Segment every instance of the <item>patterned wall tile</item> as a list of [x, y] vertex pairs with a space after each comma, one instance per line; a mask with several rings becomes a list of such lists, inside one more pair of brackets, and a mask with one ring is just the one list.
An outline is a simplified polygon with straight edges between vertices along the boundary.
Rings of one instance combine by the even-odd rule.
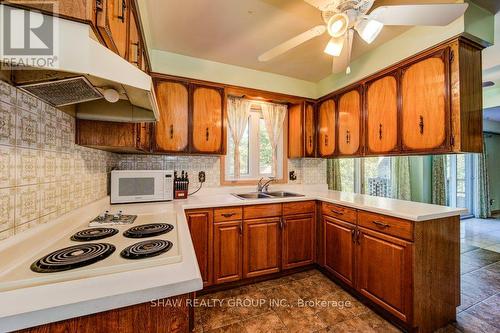
[[40, 126], [40, 141], [41, 147], [45, 150], [56, 150], [60, 145], [59, 141], [61, 137], [59, 125], [56, 113], [54, 113], [55, 109], [49, 106], [46, 106], [44, 111], [42, 112]]
[[17, 172], [16, 182], [17, 186], [20, 186], [36, 184], [39, 182], [39, 172], [41, 169], [41, 164], [40, 151], [38, 150], [21, 148], [17, 148], [17, 164], [16, 168]]
[[17, 89], [14, 87], [2, 81], [0, 81], [0, 101], [13, 105], [14, 105], [18, 102], [16, 102], [17, 96]]
[[0, 232], [14, 227], [15, 209], [15, 188], [5, 188], [0, 190]]
[[40, 115], [41, 109], [42, 101], [35, 97], [31, 95], [20, 90], [17, 90], [17, 106], [22, 109], [30, 112], [37, 115], [37, 116]]
[[59, 206], [60, 190], [56, 183], [47, 183], [41, 185], [40, 192], [40, 216], [44, 216], [54, 212], [58, 210]]
[[16, 207], [15, 216], [15, 222], [16, 226], [17, 226], [35, 219], [39, 218], [40, 214], [40, 185], [31, 185], [27, 186], [16, 187], [16, 197], [15, 201]]
[[40, 137], [40, 118], [39, 114], [35, 114], [28, 111], [22, 109], [18, 109], [16, 119], [16, 131], [17, 145], [18, 147], [35, 148], [41, 148]]
[[58, 164], [58, 156], [56, 152], [50, 151], [42, 151], [40, 157], [41, 161], [40, 164], [41, 168], [39, 176], [40, 177], [40, 181], [45, 183], [48, 182], [56, 182], [60, 173], [58, 169], [59, 165]]
[[8, 104], [0, 101], [0, 144], [11, 145], [15, 145], [16, 141], [16, 120], [17, 110], [15, 105]]
[[0, 146], [0, 188], [11, 187], [16, 186], [16, 168], [17, 164], [16, 157], [17, 159], [16, 152], [16, 148], [8, 146]]

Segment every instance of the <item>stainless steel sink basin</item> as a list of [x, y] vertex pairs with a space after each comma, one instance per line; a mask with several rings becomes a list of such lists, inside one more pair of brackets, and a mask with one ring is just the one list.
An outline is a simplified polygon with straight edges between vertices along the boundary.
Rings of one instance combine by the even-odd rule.
[[274, 197], [280, 198], [295, 197], [302, 197], [305, 195], [290, 192], [282, 191], [275, 191], [273, 192], [267, 192], [266, 194], [271, 196]]
[[263, 193], [256, 192], [252, 192], [253, 193], [232, 194], [235, 196], [241, 199], [268, 199], [272, 198], [272, 197]]

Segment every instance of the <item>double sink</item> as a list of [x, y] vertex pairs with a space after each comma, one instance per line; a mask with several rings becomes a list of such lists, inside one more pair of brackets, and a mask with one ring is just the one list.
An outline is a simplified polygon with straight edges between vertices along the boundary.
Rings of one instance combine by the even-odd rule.
[[232, 194], [236, 197], [240, 199], [246, 200], [253, 199], [265, 199], [282, 198], [299, 197], [303, 197], [304, 195], [299, 194], [290, 192], [282, 191], [276, 191], [272, 192], [255, 192], [236, 194]]

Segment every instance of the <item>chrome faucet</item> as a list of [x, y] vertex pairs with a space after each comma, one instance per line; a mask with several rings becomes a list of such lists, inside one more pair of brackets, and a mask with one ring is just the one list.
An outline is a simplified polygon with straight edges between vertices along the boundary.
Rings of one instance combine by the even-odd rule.
[[269, 179], [263, 183], [262, 184], [262, 180], [265, 179], [262, 177], [259, 181], [257, 185], [257, 192], [268, 192], [269, 184], [274, 181], [275, 181], [275, 178], [273, 177], [269, 177]]

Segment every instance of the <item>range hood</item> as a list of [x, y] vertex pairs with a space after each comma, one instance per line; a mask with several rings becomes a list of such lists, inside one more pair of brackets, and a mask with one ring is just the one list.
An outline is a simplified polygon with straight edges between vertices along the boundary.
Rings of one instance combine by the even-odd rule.
[[[56, 35], [54, 43], [58, 61], [51, 67], [38, 67], [34, 65], [12, 68], [11, 75], [12, 83], [21, 89], [57, 107], [65, 105], [74, 105], [77, 118], [95, 120], [131, 122], [151, 122], [159, 119], [159, 113], [151, 77], [138, 68], [104, 46], [97, 41], [93, 31], [89, 25], [53, 16]], [[102, 97], [105, 90], [115, 90], [118, 94], [116, 103], [111, 103]], [[23, 30], [11, 33], [11, 38], [23, 40]]]

